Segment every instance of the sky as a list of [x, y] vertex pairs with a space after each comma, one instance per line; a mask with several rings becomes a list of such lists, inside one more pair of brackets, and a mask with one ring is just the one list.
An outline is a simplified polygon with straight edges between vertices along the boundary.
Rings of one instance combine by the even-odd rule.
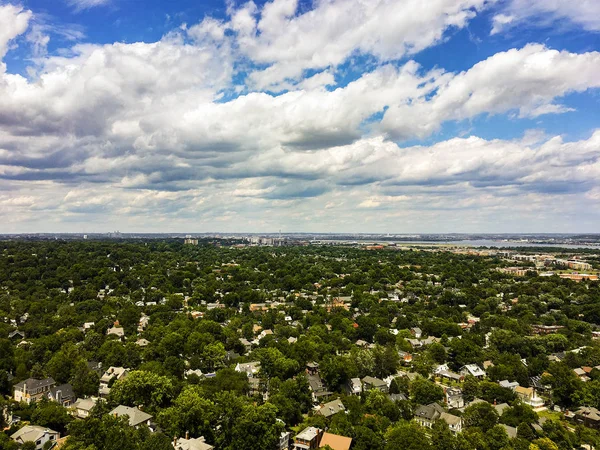
[[0, 233], [63, 232], [275, 232], [462, 233], [600, 232], [600, 0], [274, 0], [267, 2], [177, 0], [0, 0]]

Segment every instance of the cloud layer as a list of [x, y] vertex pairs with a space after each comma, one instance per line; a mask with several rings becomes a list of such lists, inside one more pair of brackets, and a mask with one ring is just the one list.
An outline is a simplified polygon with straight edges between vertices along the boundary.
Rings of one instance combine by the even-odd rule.
[[[0, 214], [7, 219], [0, 231], [80, 229], [91, 222], [104, 230], [122, 225], [139, 230], [202, 230], [255, 231], [281, 228], [318, 231], [415, 231], [420, 218], [432, 225], [428, 231], [485, 231], [485, 224], [503, 224], [496, 216], [520, 211], [523, 228], [538, 224], [536, 217], [565, 217], [551, 226], [566, 227], [574, 214], [582, 217], [582, 229], [600, 217], [585, 205], [600, 202], [600, 130], [577, 142], [531, 132], [521, 139], [450, 138], [430, 145], [407, 145], [404, 141], [429, 138], [447, 124], [508, 113], [515, 120], [565, 113], [572, 109], [563, 102], [566, 95], [593, 91], [600, 87], [600, 53], [558, 51], [536, 43], [499, 52], [461, 72], [425, 68], [408, 58], [440, 42], [451, 28], [461, 29], [492, 3], [481, 0], [381, 1], [322, 0], [303, 12], [294, 1], [276, 0], [260, 8], [252, 3], [229, 7], [226, 19], [207, 18], [196, 24], [182, 26], [153, 43], [79, 44], [48, 57], [40, 51], [27, 77], [0, 67]], [[0, 6], [0, 58], [33, 32], [33, 13], [13, 5]], [[338, 83], [342, 72], [351, 69], [357, 57], [374, 62], [348, 83]], [[516, 15], [517, 0], [504, 12]]]

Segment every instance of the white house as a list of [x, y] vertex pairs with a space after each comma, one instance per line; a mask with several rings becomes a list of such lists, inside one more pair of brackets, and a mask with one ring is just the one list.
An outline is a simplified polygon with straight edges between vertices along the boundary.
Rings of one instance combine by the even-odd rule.
[[119, 405], [109, 413], [117, 417], [128, 416], [129, 425], [136, 428], [143, 424], [150, 425], [150, 421], [153, 416], [137, 408], [130, 407], [122, 405]]
[[246, 363], [238, 363], [235, 368], [235, 371], [239, 372], [243, 372], [247, 374], [248, 378], [253, 378], [259, 373], [260, 369], [260, 362], [250, 362]]
[[44, 446], [45, 443], [49, 441], [56, 442], [59, 437], [59, 433], [48, 428], [35, 425], [27, 425], [11, 435], [11, 439], [20, 444], [23, 444], [27, 442], [34, 442], [37, 450], [41, 450]]
[[460, 374], [464, 376], [471, 375], [477, 378], [484, 378], [486, 374], [485, 373], [477, 364], [470, 364], [463, 366], [460, 370]]
[[83, 419], [89, 417], [91, 411], [97, 403], [98, 399], [94, 397], [89, 397], [91, 398], [79, 399], [71, 406], [72, 414], [77, 417]]

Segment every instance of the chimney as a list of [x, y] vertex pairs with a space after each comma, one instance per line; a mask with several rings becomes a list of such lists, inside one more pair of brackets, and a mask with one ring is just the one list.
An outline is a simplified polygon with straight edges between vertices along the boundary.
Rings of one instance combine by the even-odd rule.
[[173, 439], [173, 446], [175, 447], [177, 444], [178, 438], [175, 436]]
[[185, 435], [185, 439], [188, 440], [189, 440], [189, 431], [186, 431]]

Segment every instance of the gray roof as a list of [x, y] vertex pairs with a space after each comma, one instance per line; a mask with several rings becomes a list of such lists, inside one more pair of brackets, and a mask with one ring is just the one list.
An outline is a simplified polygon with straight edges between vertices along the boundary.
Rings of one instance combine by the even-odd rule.
[[51, 388], [48, 395], [52, 397], [52, 398], [56, 400], [59, 392], [62, 399], [74, 399], [75, 397], [72, 386], [69, 384], [62, 384], [64, 385], [56, 386]]
[[509, 408], [509, 405], [506, 403], [499, 403], [501, 404], [494, 405], [494, 407], [499, 415], [502, 415], [503, 411], [507, 408]]
[[23, 381], [15, 384], [15, 388], [23, 389], [26, 384], [28, 392], [29, 391], [38, 389], [44, 387], [48, 387], [52, 386], [56, 384], [53, 378], [50, 377], [45, 379], [40, 380], [32, 378]]
[[445, 412], [442, 407], [436, 403], [433, 403], [429, 405], [419, 405], [415, 411], [413, 416], [425, 419], [430, 421], [434, 421], [440, 418], [441, 414]]
[[93, 398], [87, 398], [83, 399], [78, 399], [72, 406], [72, 407], [86, 411], [90, 411], [96, 405], [97, 401], [97, 399]]
[[395, 394], [389, 394], [388, 397], [391, 401], [402, 401], [407, 400], [407, 397], [402, 393], [399, 393]]
[[327, 418], [339, 412], [345, 411], [345, 408], [343, 404], [340, 399], [335, 400], [324, 404], [318, 412], [318, 414], [322, 415]]
[[500, 424], [506, 431], [509, 438], [513, 439], [517, 437], [517, 428], [503, 424]]
[[127, 415], [129, 418], [129, 426], [136, 426], [141, 424], [151, 419], [152, 416], [138, 409], [122, 405], [121, 404], [110, 412], [110, 414], [115, 415], [119, 417]]
[[35, 442], [46, 434], [51, 434], [59, 436], [57, 432], [48, 428], [35, 425], [27, 425], [11, 435], [11, 438], [16, 441], [25, 442], [31, 441]]
[[300, 440], [310, 441], [316, 437], [321, 431], [319, 428], [311, 427], [307, 427], [300, 433], [296, 436], [296, 439], [302, 439]]
[[183, 439], [178, 439], [176, 444], [174, 444], [174, 450], [210, 450], [214, 449], [214, 447], [206, 443], [204, 437], [199, 438]]
[[444, 412], [439, 416], [440, 420], [444, 420], [448, 425], [455, 425], [460, 424], [461, 420], [462, 420], [460, 417]]
[[387, 383], [384, 381], [375, 377], [367, 376], [362, 379], [363, 383], [365, 383], [374, 386], [386, 386], [387, 388]]

